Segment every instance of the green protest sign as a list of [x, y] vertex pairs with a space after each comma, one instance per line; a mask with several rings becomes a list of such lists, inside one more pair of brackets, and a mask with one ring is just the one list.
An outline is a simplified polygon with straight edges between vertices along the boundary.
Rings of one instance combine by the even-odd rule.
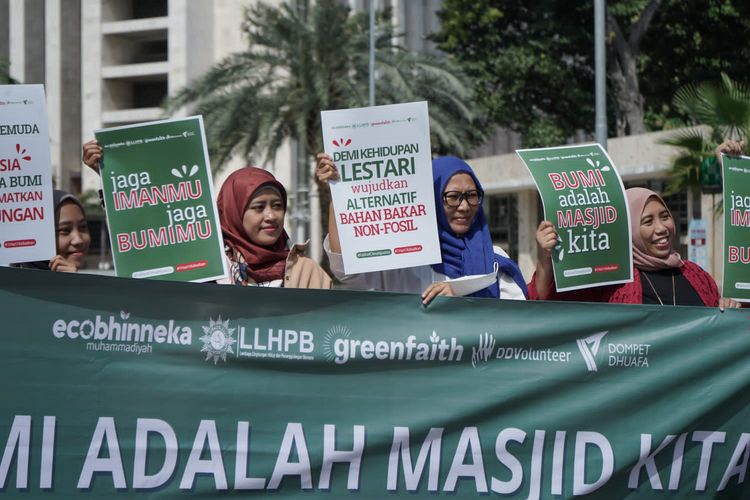
[[557, 291], [565, 291], [632, 281], [632, 263], [629, 213], [621, 179], [607, 153], [597, 144], [590, 145], [521, 150], [516, 151], [533, 177], [543, 203], [545, 219], [553, 223], [558, 233], [559, 241], [553, 252], [553, 266]]
[[750, 303], [750, 157], [736, 157], [723, 155], [724, 250], [723, 275], [722, 286], [723, 296]]
[[273, 494], [277, 498], [476, 498], [479, 493], [519, 498], [747, 498], [746, 475], [750, 453], [750, 369], [750, 321], [743, 311], [708, 308], [505, 301], [439, 297], [426, 309], [415, 294], [251, 288], [0, 269], [0, 302], [4, 361], [0, 366], [3, 400], [0, 410], [0, 492], [12, 498], [144, 498]]
[[212, 178], [201, 117], [162, 121], [95, 131], [95, 136], [103, 150], [101, 178], [115, 268], [118, 276], [202, 282], [219, 279], [227, 275], [220, 226], [214, 200]]

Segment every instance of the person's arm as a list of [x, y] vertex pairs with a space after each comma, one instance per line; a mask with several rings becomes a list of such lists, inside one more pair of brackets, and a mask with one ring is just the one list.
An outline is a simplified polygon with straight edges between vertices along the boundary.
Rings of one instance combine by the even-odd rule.
[[[82, 149], [82, 162], [99, 175], [101, 175], [101, 161], [103, 153], [103, 150], [96, 139], [93, 139], [83, 144]], [[103, 191], [99, 188], [97, 191], [101, 207], [105, 208]]]
[[[334, 181], [339, 179], [339, 174], [331, 157], [325, 153], [319, 153], [317, 156], [317, 162], [316, 174], [318, 181], [324, 185], [330, 191], [329, 181]], [[341, 253], [341, 249], [339, 236], [332, 199], [329, 205], [328, 234], [329, 235], [328, 242], [330, 251], [339, 254]]]
[[422, 302], [423, 305], [426, 306], [437, 296], [456, 296], [450, 283], [446, 281], [442, 282], [436, 282], [429, 285], [427, 287], [421, 294]]
[[58, 272], [64, 272], [73, 273], [78, 272], [78, 268], [76, 264], [66, 259], [60, 255], [56, 255], [49, 261], [49, 267], [51, 271]]
[[723, 166], [722, 165], [722, 153], [730, 155], [737, 156], [745, 154], [746, 144], [744, 140], [742, 141], [726, 140], [716, 147], [715, 153], [719, 167]]
[[726, 309], [733, 308], [743, 308], [742, 303], [730, 298], [726, 297], [721, 297], [719, 301], [719, 305], [718, 306], [722, 312]]
[[552, 223], [548, 221], [542, 221], [539, 225], [536, 233], [537, 247], [537, 262], [535, 275], [532, 282], [535, 289], [536, 297], [540, 300], [546, 300], [550, 295], [554, 286], [554, 273], [552, 263], [552, 252], [558, 241], [558, 235]]
[[96, 139], [93, 139], [83, 144], [82, 149], [82, 162], [98, 174], [100, 174], [100, 163], [102, 158], [103, 150]]

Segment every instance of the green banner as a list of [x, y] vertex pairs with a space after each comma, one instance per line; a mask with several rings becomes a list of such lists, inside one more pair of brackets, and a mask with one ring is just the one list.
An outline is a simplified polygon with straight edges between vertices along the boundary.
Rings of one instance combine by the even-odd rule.
[[556, 287], [558, 292], [632, 281], [632, 265], [629, 214], [622, 183], [614, 165], [604, 149], [598, 144], [587, 145], [523, 150], [516, 151], [530, 172], [542, 199], [545, 220], [551, 221], [558, 233], [559, 242], [553, 251], [553, 264]]
[[724, 188], [723, 192], [724, 216], [724, 247], [723, 280], [722, 287], [723, 295], [741, 301], [750, 302], [750, 157], [736, 157], [723, 155], [723, 176]]
[[276, 498], [475, 498], [481, 493], [517, 498], [731, 498], [750, 497], [745, 481], [750, 451], [750, 321], [746, 311], [705, 308], [506, 301], [441, 297], [424, 309], [417, 295], [368, 292], [290, 290], [113, 278], [0, 268], [0, 294], [4, 359], [0, 367], [3, 399], [0, 410], [0, 494], [15, 498], [163, 498], [274, 494]]
[[214, 202], [212, 178], [201, 116], [147, 123], [96, 131], [95, 136], [103, 149], [101, 177], [115, 268], [118, 276], [201, 282], [219, 279], [227, 274], [218, 215]]

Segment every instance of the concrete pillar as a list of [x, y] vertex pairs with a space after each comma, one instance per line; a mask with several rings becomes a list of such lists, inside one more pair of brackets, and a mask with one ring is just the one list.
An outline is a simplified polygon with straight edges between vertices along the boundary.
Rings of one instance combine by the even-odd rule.
[[23, 83], [25, 75], [25, 45], [24, 41], [25, 37], [24, 8], [25, 5], [24, 0], [9, 0], [8, 17], [9, 71], [11, 77]]
[[214, 63], [213, 7], [212, 2], [203, 0], [198, 1], [176, 0], [169, 0], [168, 5], [169, 18], [168, 39], [170, 65], [168, 83], [168, 93], [172, 95], [203, 74]]
[[44, 19], [44, 0], [10, 0], [8, 12], [8, 35], [10, 67], [10, 76], [23, 83], [44, 83], [44, 64], [45, 56], [44, 52], [45, 26], [39, 20]]
[[48, 109], [51, 155], [53, 171], [58, 187], [73, 192], [79, 188], [80, 175], [81, 137], [81, 97], [80, 86], [81, 82], [80, 67], [80, 0], [46, 0], [45, 7], [46, 55], [45, 64], [47, 105]]
[[[95, 130], [101, 127], [102, 103], [102, 37], [101, 33], [102, 13], [101, 0], [82, 0], [81, 9], [81, 95], [82, 103], [81, 132], [82, 142], [92, 139]], [[82, 173], [82, 190], [98, 189], [100, 185], [99, 177], [88, 168], [83, 168]]]
[[537, 194], [535, 190], [524, 190], [518, 192], [517, 196], [518, 230], [518, 263], [527, 282], [530, 280], [536, 266], [537, 255], [536, 238], [536, 231], [538, 215], [538, 209]]
[[9, 41], [10, 31], [9, 33], [10, 21], [10, 13], [9, 0], [0, 0], [0, 59], [7, 63], [10, 59], [9, 48], [10, 46]]

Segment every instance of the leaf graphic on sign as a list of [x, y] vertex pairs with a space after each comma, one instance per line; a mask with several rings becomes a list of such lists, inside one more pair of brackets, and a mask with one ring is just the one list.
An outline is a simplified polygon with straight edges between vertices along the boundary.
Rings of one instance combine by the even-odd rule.
[[592, 161], [589, 157], [586, 161], [588, 163], [593, 167], [595, 168], [599, 168], [602, 172], [607, 172], [611, 170], [611, 167], [606, 165], [602, 166], [599, 160], [596, 160], [596, 162]]
[[194, 175], [198, 172], [199, 168], [198, 165], [193, 165], [190, 171], [189, 176], [193, 176]]
[[120, 315], [123, 320], [127, 320], [130, 316], [130, 313], [126, 313], [126, 312], [121, 310], [120, 313]]
[[556, 260], [558, 262], [562, 262], [564, 258], [564, 249], [563, 242], [562, 238], [558, 235], [557, 243], [553, 250], [557, 253], [552, 255]]
[[30, 155], [26, 155], [27, 151], [24, 147], [22, 150], [20, 144], [16, 144], [16, 150], [23, 160], [29, 161], [31, 160], [31, 156]]
[[182, 174], [178, 169], [174, 168], [170, 170], [172, 174], [173, 175], [179, 178], [182, 178]]

